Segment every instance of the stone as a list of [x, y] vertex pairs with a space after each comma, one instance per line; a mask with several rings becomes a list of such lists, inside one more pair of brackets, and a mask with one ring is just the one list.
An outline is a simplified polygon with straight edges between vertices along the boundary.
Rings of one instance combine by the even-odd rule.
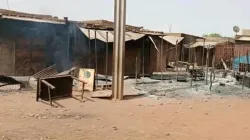
[[173, 83], [172, 79], [171, 81], [170, 79], [169, 83]]
[[210, 115], [208, 113], [204, 113], [206, 115]]
[[228, 107], [231, 107], [233, 105], [228, 105]]
[[165, 104], [161, 103], [160, 103], [161, 106]]
[[60, 112], [64, 112], [68, 110], [64, 109], [62, 110], [60, 110]]
[[112, 127], [113, 130], [118, 130], [117, 127], [113, 126], [115, 127]]
[[32, 114], [29, 114], [30, 117], [34, 117], [36, 115]]
[[69, 124], [64, 124], [67, 126], [69, 126]]
[[178, 102], [178, 104], [183, 104], [180, 102]]
[[203, 102], [207, 102], [206, 98], [205, 100], [204, 98]]
[[190, 105], [189, 109], [193, 109], [192, 105], [191, 107]]
[[134, 114], [132, 113], [128, 114], [131, 116]]
[[168, 134], [167, 132], [166, 136], [170, 136], [169, 132]]
[[80, 115], [74, 117], [76, 118], [74, 119], [79, 120], [83, 118], [84, 117]]
[[47, 119], [47, 116], [43, 116], [42, 119]]

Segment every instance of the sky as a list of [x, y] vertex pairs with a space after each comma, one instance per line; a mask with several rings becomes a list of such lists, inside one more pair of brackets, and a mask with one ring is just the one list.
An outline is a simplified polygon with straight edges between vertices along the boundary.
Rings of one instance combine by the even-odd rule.
[[[197, 35], [200, 36], [207, 33], [219, 33], [224, 36], [232, 36], [236, 33], [233, 32], [233, 26], [237, 25], [242, 29], [250, 28], [250, 0], [127, 0], [127, 24], [141, 26], [147, 29], [160, 31], [169, 32], [171, 27], [171, 32], [179, 32]], [[95, 20], [104, 19], [113, 21], [114, 11], [114, 0], [8, 0], [10, 10], [15, 10], [25, 12], [41, 14], [47, 14], [60, 17], [67, 17], [72, 20]], [[0, 0], [0, 8], [8, 9], [7, 0]]]

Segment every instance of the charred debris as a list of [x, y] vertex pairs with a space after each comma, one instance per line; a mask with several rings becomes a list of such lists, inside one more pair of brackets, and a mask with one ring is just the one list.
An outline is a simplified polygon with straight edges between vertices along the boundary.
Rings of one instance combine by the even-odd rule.
[[[106, 20], [80, 21], [72, 21], [67, 18], [61, 19], [48, 15], [43, 15], [31, 14], [1, 9], [0, 10], [0, 91], [3, 86], [16, 85], [20, 85], [18, 89], [23, 88], [27, 85], [37, 89], [38, 98], [43, 98], [51, 100], [55, 96], [46, 96], [52, 94], [51, 90], [56, 87], [49, 83], [43, 82], [47, 79], [68, 79], [68, 92], [72, 92], [72, 84], [75, 85], [73, 81], [88, 84], [87, 82], [79, 78], [79, 68], [94, 69], [93, 89], [111, 89], [114, 33], [114, 23]], [[131, 86], [140, 86], [144, 84], [148, 84], [155, 80], [159, 82], [169, 80], [165, 85], [170, 84], [175, 81], [188, 83], [189, 87], [195, 87], [197, 81], [211, 90], [218, 77], [225, 78], [229, 75], [235, 76], [242, 88], [250, 86], [248, 73], [249, 69], [249, 60], [250, 40], [245, 40], [245, 35], [238, 36], [234, 39], [230, 38], [205, 38], [193, 35], [182, 33], [167, 33], [156, 31], [152, 31], [136, 26], [126, 25], [125, 42], [125, 66], [124, 71], [125, 79], [129, 78], [135, 79]], [[63, 95], [71, 96], [71, 94], [57, 91]], [[145, 78], [152, 79], [147, 83]], [[64, 80], [55, 80], [55, 82], [61, 82]], [[42, 90], [38, 89], [42, 86]]]

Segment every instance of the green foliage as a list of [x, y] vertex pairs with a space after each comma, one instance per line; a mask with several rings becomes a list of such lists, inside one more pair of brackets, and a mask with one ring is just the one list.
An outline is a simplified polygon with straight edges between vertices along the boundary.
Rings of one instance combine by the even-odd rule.
[[218, 33], [211, 33], [209, 34], [203, 34], [203, 37], [223, 37]]

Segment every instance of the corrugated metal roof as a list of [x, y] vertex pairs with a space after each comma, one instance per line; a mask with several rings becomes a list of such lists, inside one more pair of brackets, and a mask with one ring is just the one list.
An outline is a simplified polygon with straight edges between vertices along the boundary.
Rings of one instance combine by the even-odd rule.
[[[113, 42], [114, 40], [114, 31], [103, 30], [91, 30], [93, 29], [80, 28], [80, 29], [84, 34], [92, 40], [95, 39], [95, 31], [96, 31], [96, 37], [98, 40], [102, 40], [100, 41], [106, 42], [106, 36], [108, 32], [108, 42]], [[132, 32], [126, 32], [125, 35], [125, 41], [136, 40], [137, 40], [145, 36], [145, 34], [141, 34]], [[88, 32], [90, 32], [90, 37], [89, 37]]]
[[240, 37], [236, 40], [241, 41], [250, 41], [250, 36], [243, 36], [241, 37]]
[[59, 21], [58, 19], [58, 21], [46, 19], [40, 19], [32, 18], [24, 17], [20, 17], [10, 16], [2, 15], [2, 18], [5, 19], [9, 19], [18, 20], [25, 21], [40, 22], [45, 23], [60, 24], [65, 24], [65, 22], [63, 21]]
[[201, 46], [203, 46], [206, 48], [210, 47], [211, 48], [215, 47], [218, 43], [216, 42], [211, 42], [205, 41], [205, 46], [204, 46], [204, 42], [196, 42], [190, 45], [189, 48], [195, 48]]
[[174, 45], [178, 44], [185, 38], [183, 37], [169, 36], [164, 36], [163, 39], [168, 42]]
[[156, 45], [156, 44], [151, 36], [148, 36], [148, 37], [153, 44], [156, 50], [159, 52], [159, 50]]

